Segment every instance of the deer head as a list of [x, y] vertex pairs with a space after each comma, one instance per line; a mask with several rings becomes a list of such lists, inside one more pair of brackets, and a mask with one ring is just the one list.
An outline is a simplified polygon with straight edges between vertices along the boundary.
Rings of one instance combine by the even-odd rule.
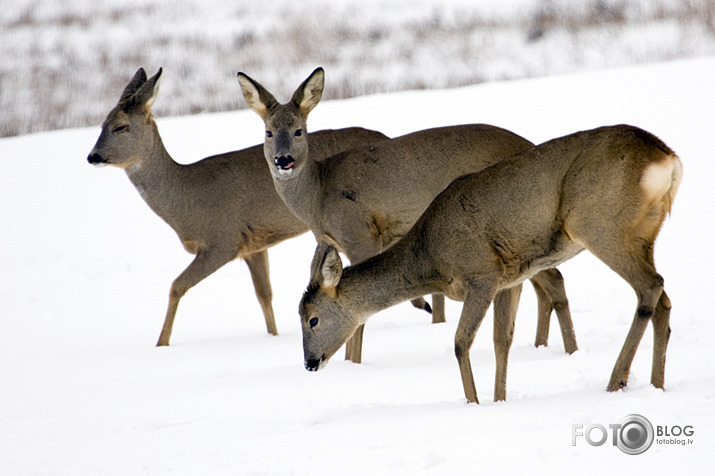
[[310, 371], [316, 371], [324, 367], [327, 362], [352, 335], [360, 323], [358, 318], [341, 299], [341, 295], [338, 285], [342, 277], [343, 265], [340, 257], [336, 249], [324, 242], [320, 242], [316, 250], [311, 266], [311, 275], [309, 284], [299, 306], [303, 335], [304, 361], [306, 369]]
[[112, 165], [126, 169], [139, 162], [146, 153], [149, 144], [157, 140], [158, 135], [151, 114], [151, 109], [159, 89], [159, 79], [162, 72], [161, 67], [154, 76], [148, 79], [143, 68], [140, 68], [125, 88], [117, 104], [108, 115], [102, 125], [102, 130], [94, 147], [87, 158], [89, 163], [97, 166]]
[[243, 73], [238, 72], [238, 79], [244, 96], [250, 108], [258, 114], [263, 119], [266, 129], [264, 149], [264, 154], [274, 178], [287, 178], [294, 177], [309, 158], [306, 122], [308, 115], [320, 100], [324, 86], [324, 72], [323, 68], [318, 68], [297, 88], [288, 104], [279, 104], [271, 93], [266, 90], [263, 86]]

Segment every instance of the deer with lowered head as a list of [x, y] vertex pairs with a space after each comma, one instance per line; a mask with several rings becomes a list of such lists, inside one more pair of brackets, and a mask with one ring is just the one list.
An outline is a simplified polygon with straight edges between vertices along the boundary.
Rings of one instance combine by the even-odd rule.
[[[313, 151], [313, 139], [305, 135], [307, 116], [321, 99], [324, 86], [324, 70], [318, 67], [297, 89], [288, 103], [282, 105], [260, 84], [243, 73], [238, 73], [238, 80], [247, 103], [264, 121], [266, 131], [264, 149], [265, 158], [278, 194], [293, 213], [309, 226], [318, 241], [326, 241], [345, 254], [351, 263], [358, 263], [382, 252], [404, 235], [436, 196], [456, 178], [485, 168], [531, 147], [532, 143], [510, 131], [484, 124], [463, 125], [423, 130], [385, 141], [358, 146], [322, 160], [316, 160], [308, 153]], [[566, 351], [572, 354], [577, 348], [562, 276], [556, 269], [546, 269], [530, 277], [536, 291], [539, 305], [536, 345], [547, 345], [550, 311], [556, 310]], [[346, 348], [346, 359], [361, 362], [363, 326], [359, 325]], [[433, 322], [444, 322], [444, 295], [433, 294]], [[412, 302], [417, 307], [430, 310], [421, 296], [413, 296]]]
[[630, 284], [638, 299], [634, 320], [611, 375], [607, 390], [614, 391], [626, 386], [632, 361], [648, 322], [654, 325], [654, 342], [651, 384], [664, 389], [664, 373], [671, 303], [664, 289], [664, 281], [654, 265], [654, 242], [670, 208], [682, 177], [682, 163], [672, 150], [652, 134], [631, 126], [621, 125], [584, 131], [546, 142], [479, 172], [456, 180], [434, 200], [405, 237], [384, 252], [344, 270], [337, 249], [326, 243], [319, 244], [312, 262], [310, 283], [300, 303], [305, 365], [309, 371], [319, 370], [361, 324], [377, 311], [426, 293], [440, 292], [464, 303], [455, 338], [455, 352], [467, 401], [478, 403], [469, 354], [470, 346], [491, 302], [495, 309], [494, 342], [496, 361], [494, 400], [505, 400], [508, 353], [512, 342], [517, 301], [524, 280], [561, 263], [587, 249]]
[[[186, 165], [175, 162], [165, 148], [150, 110], [157, 92], [161, 69], [150, 79], [141, 67], [125, 88], [118, 103], [107, 116], [96, 144], [88, 156], [89, 163], [99, 166], [110, 165], [123, 169], [151, 209], [176, 231], [185, 249], [196, 256], [192, 262], [172, 283], [167, 313], [157, 346], [168, 346], [179, 301], [187, 291], [227, 263], [237, 258], [243, 258], [248, 266], [269, 333], [277, 335], [273, 309], [267, 248], [305, 232], [309, 229], [289, 211], [278, 196], [264, 164], [260, 145], [211, 157]], [[319, 158], [334, 154], [353, 145], [385, 138], [380, 132], [357, 128], [319, 131], [311, 135], [313, 157]]]

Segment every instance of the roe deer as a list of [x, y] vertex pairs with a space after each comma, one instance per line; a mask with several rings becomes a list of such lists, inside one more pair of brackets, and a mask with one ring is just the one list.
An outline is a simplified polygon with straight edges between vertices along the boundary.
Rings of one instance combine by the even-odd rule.
[[[118, 103], [107, 116], [96, 144], [88, 156], [88, 162], [97, 165], [112, 165], [123, 169], [151, 209], [175, 230], [187, 251], [197, 256], [172, 284], [166, 317], [157, 345], [168, 345], [179, 300], [192, 287], [230, 261], [242, 257], [247, 263], [265, 319], [268, 332], [275, 335], [277, 331], [272, 306], [272, 292], [270, 284], [267, 248], [287, 239], [306, 232], [308, 228], [287, 209], [276, 193], [269, 174], [265, 169], [260, 145], [207, 158], [189, 165], [177, 164], [165, 149], [150, 110], [157, 92], [161, 69], [150, 79], [140, 67], [124, 90]], [[330, 155], [352, 145], [387, 137], [378, 132], [355, 128], [332, 131], [318, 131], [311, 140], [317, 146], [310, 151], [318, 158]]]
[[[290, 102], [282, 105], [261, 85], [241, 72], [237, 75], [247, 104], [263, 118], [266, 128], [264, 152], [277, 192], [292, 212], [310, 227], [318, 241], [325, 240], [347, 256], [351, 263], [357, 263], [381, 252], [405, 234], [434, 198], [456, 178], [479, 170], [531, 147], [533, 143], [507, 130], [483, 124], [464, 125], [424, 130], [393, 139], [356, 147], [321, 161], [314, 160], [307, 154], [314, 144], [305, 137], [307, 115], [320, 101], [324, 85], [324, 70], [318, 67], [296, 90]], [[556, 310], [566, 351], [572, 354], [577, 348], [562, 277], [557, 269], [549, 269], [532, 278], [539, 302], [539, 322], [536, 345], [547, 345], [550, 311]], [[363, 329], [360, 325], [346, 348], [346, 359], [360, 363]], [[444, 321], [444, 295], [433, 296], [435, 322]], [[424, 305], [424, 300], [419, 298], [415, 306]]]
[[669, 336], [670, 302], [654, 265], [653, 244], [670, 208], [682, 176], [681, 160], [658, 138], [636, 127], [621, 125], [584, 131], [546, 142], [480, 172], [457, 179], [435, 199], [404, 238], [379, 255], [344, 270], [336, 249], [321, 242], [312, 261], [310, 283], [300, 303], [305, 365], [308, 370], [318, 370], [368, 317], [380, 310], [413, 297], [438, 291], [464, 303], [455, 338], [455, 351], [467, 400], [478, 403], [468, 352], [490, 302], [495, 304], [494, 340], [496, 359], [495, 400], [505, 400], [507, 361], [513, 335], [515, 310], [523, 280], [546, 268], [553, 267], [587, 249], [627, 281], [636, 292], [638, 303], [635, 317], [608, 384], [609, 392], [626, 386], [632, 360], [650, 318], [654, 325], [654, 345], [651, 384], [663, 389], [666, 348]]

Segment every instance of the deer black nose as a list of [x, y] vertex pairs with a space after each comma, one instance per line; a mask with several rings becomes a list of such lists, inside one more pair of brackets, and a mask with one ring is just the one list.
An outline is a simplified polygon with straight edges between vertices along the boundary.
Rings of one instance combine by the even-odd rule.
[[305, 362], [305, 368], [309, 371], [317, 371], [320, 365], [321, 361], [321, 359], [307, 359]]
[[96, 153], [90, 153], [87, 158], [88, 162], [91, 164], [97, 164], [106, 163], [107, 161], [100, 154]]
[[285, 156], [274, 157], [274, 162], [276, 166], [283, 170], [288, 170], [293, 168], [295, 162], [293, 157], [290, 155]]

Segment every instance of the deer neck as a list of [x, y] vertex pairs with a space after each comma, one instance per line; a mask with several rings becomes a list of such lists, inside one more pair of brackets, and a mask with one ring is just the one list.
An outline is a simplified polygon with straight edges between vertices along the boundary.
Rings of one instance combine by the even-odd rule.
[[320, 203], [322, 194], [321, 183], [321, 167], [319, 163], [309, 157], [294, 177], [282, 178], [273, 177], [275, 188], [278, 194], [291, 212], [300, 220], [309, 226], [314, 232], [320, 228]]
[[402, 302], [433, 293], [441, 292], [438, 283], [438, 272], [422, 259], [410, 252], [410, 246], [400, 246], [403, 242], [398, 242], [395, 246], [365, 261], [346, 268], [338, 286], [338, 292], [345, 308], [352, 309], [363, 324], [372, 314]]
[[181, 188], [180, 183], [182, 166], [174, 161], [165, 148], [163, 142], [157, 132], [156, 137], [146, 154], [143, 158], [125, 169], [130, 180], [148, 205], [153, 211], [166, 220], [171, 210], [175, 207], [176, 201], [182, 198], [176, 194], [181, 194]]

